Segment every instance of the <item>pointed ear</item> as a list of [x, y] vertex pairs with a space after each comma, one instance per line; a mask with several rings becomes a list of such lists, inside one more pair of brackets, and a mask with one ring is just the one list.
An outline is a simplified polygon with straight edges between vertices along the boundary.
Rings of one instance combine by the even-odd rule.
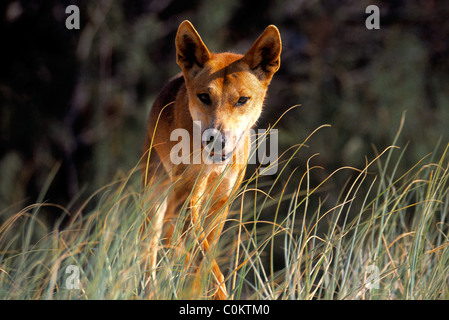
[[270, 81], [273, 75], [280, 67], [280, 57], [282, 46], [280, 34], [278, 29], [273, 25], [269, 25], [254, 43], [242, 59], [249, 65], [250, 69], [254, 70], [261, 81]]
[[191, 71], [192, 68], [197, 67], [202, 68], [207, 61], [211, 58], [211, 54], [203, 42], [201, 38], [189, 20], [185, 20], [179, 26], [176, 38], [177, 63], [182, 69], [185, 73]]

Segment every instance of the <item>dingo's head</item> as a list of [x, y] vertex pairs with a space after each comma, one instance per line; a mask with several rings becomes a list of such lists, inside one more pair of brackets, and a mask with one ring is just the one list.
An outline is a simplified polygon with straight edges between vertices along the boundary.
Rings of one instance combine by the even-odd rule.
[[202, 130], [212, 132], [208, 137], [203, 136], [203, 145], [205, 146], [213, 140], [220, 145], [221, 153], [217, 156], [223, 160], [227, 159], [232, 154], [244, 133], [252, 127], [260, 116], [267, 89], [273, 75], [280, 67], [281, 41], [278, 29], [272, 25], [268, 26], [251, 47], [245, 55], [230, 53], [211, 53], [205, 45], [193, 26], [189, 21], [183, 21], [179, 27], [176, 38], [177, 62], [183, 72], [189, 99], [189, 108], [193, 121], [200, 121]]

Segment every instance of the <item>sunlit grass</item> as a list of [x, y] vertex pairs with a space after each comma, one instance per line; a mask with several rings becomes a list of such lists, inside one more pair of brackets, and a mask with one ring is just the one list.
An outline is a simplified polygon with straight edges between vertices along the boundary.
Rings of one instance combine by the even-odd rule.
[[[262, 175], [250, 175], [232, 200], [232, 211], [219, 245], [211, 252], [224, 271], [230, 299], [449, 299], [449, 172], [448, 146], [440, 150], [441, 157], [435, 160], [432, 155], [425, 157], [406, 172], [399, 172], [400, 161], [406, 156], [406, 148], [388, 147], [372, 159], [367, 159], [365, 168], [342, 167], [314, 186], [311, 177], [313, 171], [322, 169], [313, 165], [314, 157], [309, 158], [305, 167], [286, 172], [293, 158], [299, 156], [303, 142], [280, 156], [277, 177], [267, 186]], [[189, 212], [186, 206], [179, 212], [179, 221], [175, 228], [175, 235], [169, 245], [161, 242], [155, 281], [148, 276], [152, 270], [146, 269], [145, 245], [149, 237], [141, 238], [146, 214], [157, 202], [148, 199], [165, 196], [154, 186], [145, 194], [141, 192], [140, 173], [134, 170], [129, 174], [123, 175], [95, 193], [78, 212], [72, 212], [53, 204], [39, 202], [11, 215], [9, 211], [2, 211], [5, 223], [0, 228], [0, 299], [147, 299], [207, 299], [213, 295], [213, 281], [206, 257], [199, 290], [191, 290], [196, 261], [204, 256], [194, 232], [186, 233], [183, 227]], [[50, 228], [39, 217], [39, 211], [44, 205], [60, 208], [61, 216], [70, 215], [70, 223], [64, 228]], [[351, 177], [333, 204], [326, 194], [326, 185], [334, 175], [351, 172]], [[75, 273], [68, 266], [75, 266], [79, 273], [79, 288], [70, 289]], [[145, 234], [152, 233], [151, 222], [145, 230]], [[94, 209], [86, 210], [88, 204], [95, 204]], [[46, 198], [44, 189], [40, 200]]]

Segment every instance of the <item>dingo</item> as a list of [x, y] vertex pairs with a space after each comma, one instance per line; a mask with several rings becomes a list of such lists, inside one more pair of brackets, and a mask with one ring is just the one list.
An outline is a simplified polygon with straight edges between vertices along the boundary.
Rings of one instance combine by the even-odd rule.
[[[274, 74], [280, 67], [281, 41], [278, 29], [272, 25], [268, 26], [245, 55], [226, 52], [222, 53], [211, 53], [189, 20], [180, 24], [176, 38], [177, 63], [183, 71], [165, 85], [153, 104], [150, 114], [144, 147], [143, 166], [143, 186], [150, 186], [161, 177], [165, 177], [167, 182], [166, 187], [172, 188], [169, 195], [148, 218], [154, 231], [150, 246], [150, 260], [154, 281], [157, 258], [157, 247], [163, 231], [165, 239], [170, 239], [174, 233], [171, 221], [176, 218], [180, 208], [185, 202], [189, 201], [189, 224], [199, 236], [199, 242], [205, 255], [216, 243], [222, 231], [229, 207], [228, 199], [237, 191], [243, 179], [249, 154], [249, 132], [260, 116], [267, 89]], [[193, 138], [197, 123], [201, 124], [202, 142], [198, 143], [190, 142], [194, 157], [213, 142], [219, 146], [219, 151], [214, 150], [208, 154], [214, 161], [205, 164], [190, 160], [188, 165], [182, 162], [175, 164], [171, 160], [171, 155], [177, 142], [170, 139], [173, 131], [180, 128], [188, 131]], [[217, 283], [214, 298], [224, 299], [228, 297], [224, 277], [215, 260], [212, 260], [212, 272]], [[203, 203], [203, 199], [212, 199], [207, 210], [204, 223], [199, 226]], [[220, 176], [226, 170], [225, 174]]]

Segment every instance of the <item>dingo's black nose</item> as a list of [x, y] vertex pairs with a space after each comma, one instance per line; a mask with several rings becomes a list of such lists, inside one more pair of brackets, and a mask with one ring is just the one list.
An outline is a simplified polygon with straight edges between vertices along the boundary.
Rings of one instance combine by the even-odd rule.
[[202, 142], [204, 147], [208, 147], [211, 151], [213, 148], [215, 153], [220, 152], [225, 148], [226, 140], [226, 138], [224, 134], [219, 131], [215, 129], [208, 129], [208, 134], [203, 134], [203, 138]]

